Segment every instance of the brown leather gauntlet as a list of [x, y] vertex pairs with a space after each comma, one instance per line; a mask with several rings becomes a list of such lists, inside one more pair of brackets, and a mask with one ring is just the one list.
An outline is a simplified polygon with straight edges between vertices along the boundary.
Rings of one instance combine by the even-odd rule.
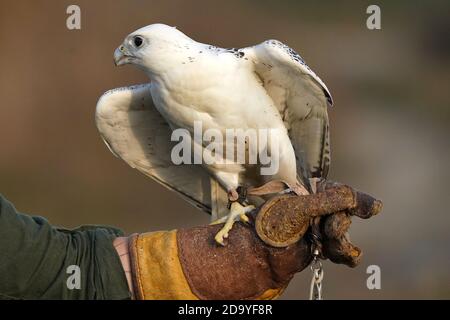
[[277, 297], [285, 288], [295, 273], [304, 269], [310, 262], [311, 258], [309, 244], [303, 239], [287, 248], [274, 248], [261, 241], [256, 234], [253, 226], [237, 222], [230, 233], [228, 244], [224, 246], [218, 245], [213, 238], [220, 229], [221, 225], [211, 225], [165, 232], [156, 232], [141, 234], [133, 236], [130, 242], [130, 253], [134, 272], [133, 276], [136, 299], [272, 299]]
[[[314, 226], [310, 224], [311, 219], [305, 219], [304, 214], [321, 216], [316, 227], [321, 237], [322, 257], [351, 266], [357, 265], [361, 251], [350, 243], [346, 233], [350, 223], [350, 216], [354, 214], [365, 218], [377, 213], [381, 207], [381, 203], [367, 195], [357, 192], [345, 185], [322, 185], [318, 194], [307, 196], [303, 202], [288, 196], [280, 201], [284, 212], [290, 214], [288, 219], [271, 220], [271, 212], [266, 210], [268, 221], [279, 221], [285, 228], [274, 225], [276, 232], [268, 232], [269, 237], [275, 236], [275, 240], [286, 239], [286, 235], [296, 238], [291, 244], [276, 247], [259, 237], [255, 230], [256, 213], [250, 216], [250, 224], [236, 222], [225, 246], [218, 245], [213, 238], [223, 225], [210, 225], [178, 230], [145, 233], [131, 236], [129, 249], [132, 265], [134, 290], [136, 299], [272, 299], [278, 297], [286, 287], [295, 273], [304, 269], [311, 261], [311, 243], [309, 235]], [[302, 214], [292, 214], [301, 207]], [[263, 214], [263, 207], [258, 214]], [[275, 214], [281, 214], [274, 209]], [[296, 232], [301, 232], [300, 237]]]

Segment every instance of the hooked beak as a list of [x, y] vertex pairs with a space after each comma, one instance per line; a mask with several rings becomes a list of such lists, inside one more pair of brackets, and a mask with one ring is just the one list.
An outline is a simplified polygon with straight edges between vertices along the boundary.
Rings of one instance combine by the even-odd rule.
[[114, 61], [116, 66], [120, 66], [126, 64], [131, 63], [133, 59], [133, 56], [131, 56], [126, 48], [122, 45], [116, 49], [114, 53]]

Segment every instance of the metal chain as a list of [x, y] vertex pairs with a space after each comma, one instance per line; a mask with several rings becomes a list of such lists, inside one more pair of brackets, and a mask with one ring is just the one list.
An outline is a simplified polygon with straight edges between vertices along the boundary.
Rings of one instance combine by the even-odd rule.
[[311, 248], [311, 252], [313, 259], [310, 267], [313, 274], [311, 281], [309, 300], [322, 300], [322, 282], [324, 274], [323, 267], [320, 259], [322, 256], [321, 252], [322, 250], [322, 239], [320, 231], [320, 217], [315, 217], [310, 220], [311, 229], [310, 236]]
[[313, 260], [310, 268], [313, 273], [313, 276], [311, 282], [309, 299], [312, 300], [322, 300], [322, 282], [324, 274], [323, 267], [321, 262], [319, 259], [319, 250], [315, 249], [313, 253]]

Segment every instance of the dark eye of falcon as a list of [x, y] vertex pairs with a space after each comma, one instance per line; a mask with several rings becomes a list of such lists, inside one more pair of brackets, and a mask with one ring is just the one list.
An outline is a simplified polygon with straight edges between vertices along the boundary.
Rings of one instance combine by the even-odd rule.
[[143, 38], [139, 36], [135, 36], [133, 40], [134, 45], [139, 48], [143, 43]]

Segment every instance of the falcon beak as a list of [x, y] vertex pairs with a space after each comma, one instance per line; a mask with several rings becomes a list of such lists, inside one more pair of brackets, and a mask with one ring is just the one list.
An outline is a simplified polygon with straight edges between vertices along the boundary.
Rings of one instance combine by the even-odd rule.
[[114, 53], [114, 61], [116, 66], [120, 66], [126, 64], [131, 63], [133, 58], [129, 53], [127, 49], [122, 45], [116, 49]]

